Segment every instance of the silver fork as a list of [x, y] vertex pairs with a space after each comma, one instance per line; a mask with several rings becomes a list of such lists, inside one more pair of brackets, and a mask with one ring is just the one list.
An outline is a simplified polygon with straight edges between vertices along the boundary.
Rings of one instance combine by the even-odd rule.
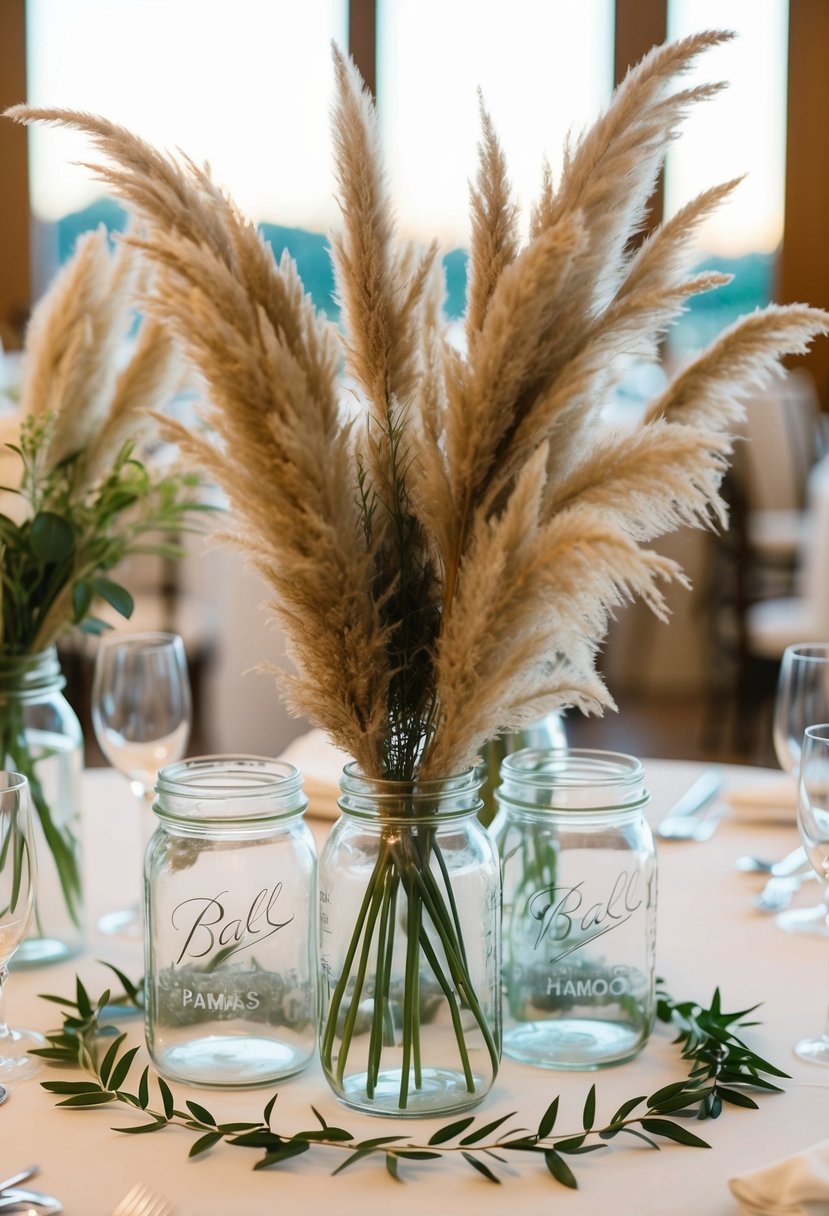
[[172, 1216], [173, 1209], [167, 1200], [156, 1194], [143, 1184], [136, 1184], [119, 1203], [113, 1211], [112, 1216]]
[[765, 913], [775, 913], [781, 911], [791, 903], [793, 897], [803, 882], [818, 877], [810, 865], [809, 868], [794, 874], [782, 877], [774, 877], [768, 880], [758, 895], [754, 898], [753, 903], [756, 908]]

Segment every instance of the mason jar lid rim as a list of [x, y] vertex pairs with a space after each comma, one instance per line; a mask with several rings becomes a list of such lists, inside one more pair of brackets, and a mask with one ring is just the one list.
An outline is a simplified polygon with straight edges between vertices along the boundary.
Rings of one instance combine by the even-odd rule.
[[[422, 778], [418, 776], [408, 779], [374, 777], [363, 773], [356, 761], [351, 761], [343, 767], [341, 783], [342, 793], [367, 794], [371, 791], [371, 797], [388, 798], [398, 798], [403, 792], [420, 796], [432, 796], [443, 791], [448, 794], [480, 788], [483, 783], [483, 775], [481, 766], [475, 765], [443, 777]], [[345, 784], [352, 781], [363, 785], [362, 791], [354, 788], [347, 791], [343, 788]]]
[[[591, 785], [604, 786], [635, 783], [644, 779], [645, 771], [640, 759], [629, 754], [606, 750], [579, 748], [528, 749], [508, 754], [501, 763], [501, 775], [517, 783], [523, 782], [534, 785], [581, 786]], [[544, 767], [525, 767], [521, 764], [533, 759]], [[592, 762], [592, 768], [584, 762]]]
[[[302, 774], [296, 766], [286, 761], [253, 754], [229, 753], [192, 757], [171, 763], [159, 771], [156, 783], [156, 792], [200, 801], [227, 799], [231, 794], [235, 798], [259, 798], [270, 793], [288, 793], [301, 790]], [[220, 784], [218, 778], [223, 777], [262, 777], [253, 784], [241, 784], [235, 788], [225, 780]], [[213, 784], [185, 779], [188, 774], [192, 777], [217, 777], [217, 782]]]

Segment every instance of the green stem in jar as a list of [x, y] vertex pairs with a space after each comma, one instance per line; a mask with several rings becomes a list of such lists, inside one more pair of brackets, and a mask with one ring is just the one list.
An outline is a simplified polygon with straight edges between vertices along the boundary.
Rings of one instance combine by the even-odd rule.
[[396, 910], [396, 876], [391, 868], [387, 868], [384, 877], [383, 901], [381, 906], [376, 969], [377, 977], [369, 1047], [366, 1089], [369, 1098], [373, 1098], [378, 1078], [383, 1044], [385, 1039], [387, 1022], [391, 1023], [391, 1042], [393, 1042], [394, 1029], [391, 1015], [388, 991], [392, 954], [391, 948]]
[[420, 905], [410, 885], [406, 883], [407, 905], [407, 930], [403, 1009], [402, 1059], [400, 1080], [399, 1105], [402, 1110], [407, 1106], [410, 1068], [414, 1056], [415, 1088], [420, 1088], [422, 1082], [419, 1033], [420, 1025], [419, 990], [419, 955]]
[[[372, 897], [367, 912], [364, 926], [358, 922], [359, 935], [363, 937], [363, 944], [361, 950], [350, 1003], [344, 1024], [337, 1064], [337, 1081], [342, 1084], [349, 1050], [354, 1032], [369, 961], [374, 930], [382, 901], [383, 875], [375, 868], [371, 881], [372, 889]], [[385, 859], [384, 866], [390, 864]]]
[[457, 1000], [449, 980], [445, 975], [433, 946], [426, 933], [422, 931], [420, 941], [421, 947], [434, 975], [446, 998], [457, 1043], [463, 1072], [468, 1092], [474, 1093], [474, 1077], [472, 1071]]
[[440, 937], [452, 979], [462, 995], [480, 1030], [486, 1044], [494, 1070], [497, 1074], [500, 1060], [500, 1054], [480, 1005], [463, 958], [462, 937], [459, 943], [454, 937], [454, 928], [431, 869], [416, 873], [416, 879], [422, 900]]
[[[33, 757], [24, 727], [22, 707], [14, 700], [8, 699], [0, 709], [0, 745], [6, 766], [27, 778], [33, 806], [38, 817], [45, 839], [53, 858], [67, 910], [75, 926], [80, 927], [82, 886], [79, 864], [77, 839], [68, 827], [62, 829], [55, 821], [36, 771], [37, 760]], [[38, 759], [46, 759], [51, 753], [45, 750]], [[36, 899], [35, 908], [36, 922], [39, 926]]]
[[375, 895], [375, 887], [382, 877], [381, 867], [384, 862], [384, 850], [381, 848], [374, 870], [368, 882], [366, 890], [344, 960], [341, 974], [332, 994], [326, 1026], [321, 1045], [321, 1054], [324, 1065], [330, 1070], [334, 1043], [340, 1010], [345, 996], [352, 965], [358, 948], [367, 913]]

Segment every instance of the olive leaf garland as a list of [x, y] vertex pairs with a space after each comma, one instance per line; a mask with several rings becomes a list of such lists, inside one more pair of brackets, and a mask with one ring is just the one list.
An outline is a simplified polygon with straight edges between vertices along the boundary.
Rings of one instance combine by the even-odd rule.
[[[49, 994], [42, 997], [64, 1009], [62, 1029], [47, 1036], [49, 1046], [34, 1053], [57, 1065], [82, 1067], [89, 1077], [79, 1081], [43, 1081], [42, 1088], [59, 1097], [59, 1107], [88, 1108], [117, 1103], [145, 1113], [147, 1121], [112, 1129], [127, 1134], [147, 1134], [178, 1125], [198, 1135], [188, 1152], [191, 1159], [202, 1155], [221, 1142], [262, 1151], [254, 1170], [271, 1168], [311, 1150], [334, 1149], [348, 1154], [332, 1172], [337, 1175], [361, 1160], [381, 1160], [390, 1175], [401, 1181], [400, 1163], [432, 1161], [458, 1155], [489, 1183], [502, 1183], [495, 1167], [507, 1164], [514, 1154], [536, 1154], [556, 1181], [568, 1188], [577, 1189], [577, 1180], [567, 1159], [597, 1151], [622, 1134], [632, 1136], [659, 1150], [659, 1139], [690, 1147], [707, 1148], [711, 1145], [675, 1119], [707, 1120], [719, 1117], [727, 1105], [757, 1109], [757, 1102], [743, 1090], [782, 1092], [770, 1078], [786, 1079], [788, 1075], [753, 1052], [733, 1031], [758, 1024], [744, 1021], [758, 1006], [732, 1013], [724, 1012], [718, 988], [708, 1009], [693, 1001], [675, 1002], [658, 980], [657, 1017], [676, 1028], [682, 1059], [692, 1064], [687, 1078], [664, 1086], [649, 1096], [636, 1096], [624, 1102], [609, 1119], [598, 1118], [596, 1088], [591, 1086], [583, 1106], [581, 1131], [554, 1134], [560, 1103], [557, 1095], [546, 1109], [534, 1130], [505, 1128], [517, 1111], [482, 1123], [478, 1116], [467, 1116], [443, 1125], [424, 1143], [403, 1134], [358, 1139], [348, 1129], [330, 1123], [311, 1105], [318, 1127], [294, 1132], [273, 1131], [271, 1119], [278, 1094], [274, 1093], [265, 1106], [260, 1122], [220, 1122], [204, 1105], [187, 1099], [181, 1111], [168, 1084], [145, 1066], [134, 1094], [124, 1088], [139, 1047], [122, 1048], [126, 1035], [104, 1020], [119, 1010], [143, 1008], [143, 990], [114, 965], [104, 964], [115, 974], [124, 991], [114, 997], [109, 989], [94, 1002], [78, 977], [74, 999]], [[151, 1107], [151, 1078], [158, 1090], [160, 1109]], [[113, 1039], [101, 1056], [98, 1039]]]

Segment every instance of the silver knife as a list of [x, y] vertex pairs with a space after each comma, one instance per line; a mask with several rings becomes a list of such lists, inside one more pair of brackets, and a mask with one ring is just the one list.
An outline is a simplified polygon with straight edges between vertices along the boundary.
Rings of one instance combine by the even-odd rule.
[[684, 834], [684, 829], [689, 827], [689, 820], [705, 810], [721, 791], [723, 783], [723, 778], [720, 768], [712, 767], [705, 770], [673, 806], [657, 827], [657, 834], [667, 837]]
[[0, 1182], [0, 1194], [6, 1190], [28, 1180], [33, 1177], [39, 1172], [39, 1165], [33, 1165]]

